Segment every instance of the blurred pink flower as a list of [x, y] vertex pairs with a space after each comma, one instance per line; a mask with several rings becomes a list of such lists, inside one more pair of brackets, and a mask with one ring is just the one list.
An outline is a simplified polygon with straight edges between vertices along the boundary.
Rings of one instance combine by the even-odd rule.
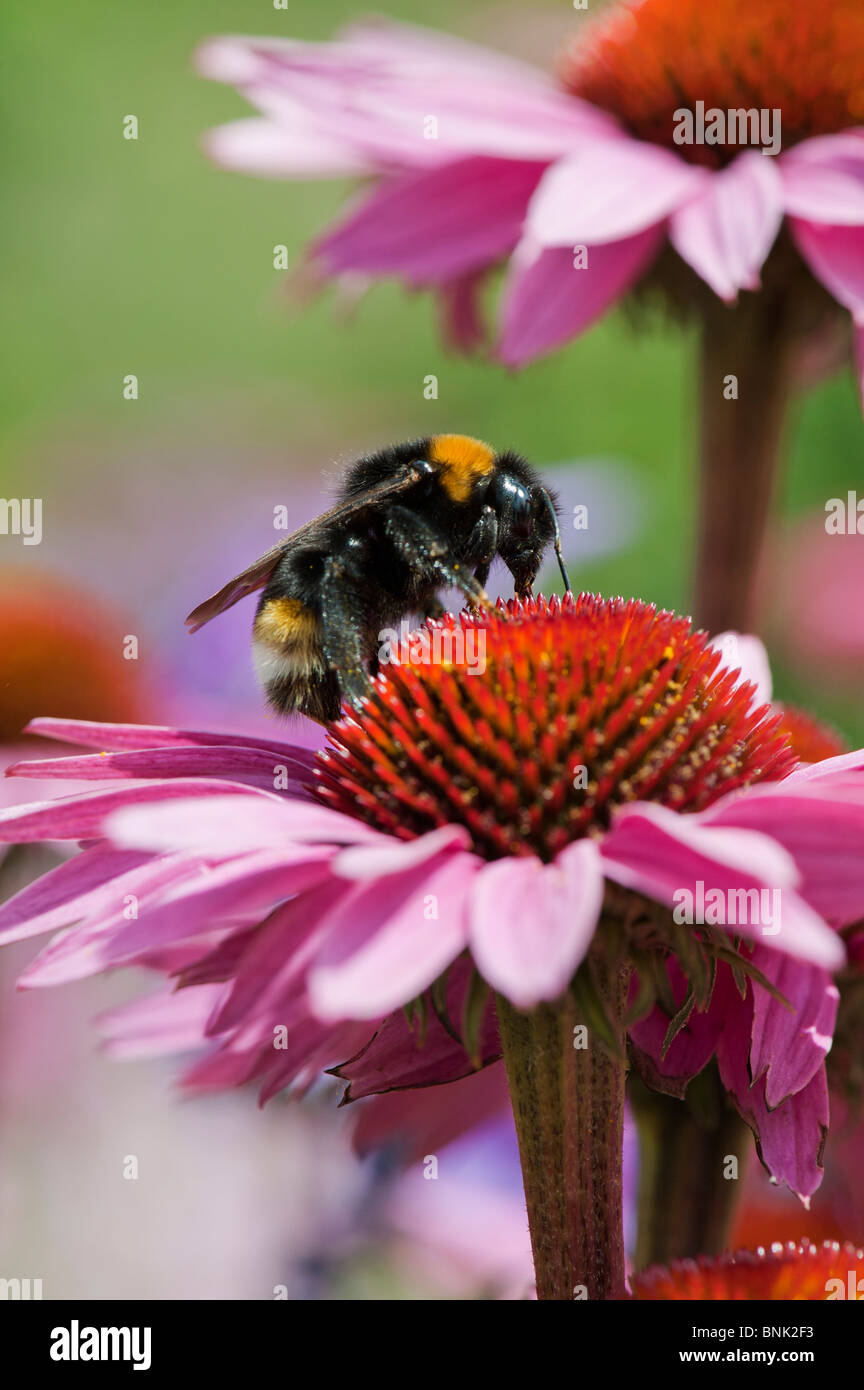
[[[562, 86], [512, 58], [420, 28], [383, 23], [353, 25], [330, 44], [234, 37], [211, 40], [198, 52], [201, 73], [236, 86], [262, 114], [219, 128], [206, 145], [216, 163], [249, 173], [282, 178], [369, 176], [375, 183], [313, 247], [313, 266], [321, 278], [394, 275], [414, 287], [429, 287], [441, 294], [455, 340], [470, 347], [480, 334], [475, 299], [481, 280], [492, 267], [509, 260], [497, 353], [515, 368], [577, 336], [643, 277], [667, 242], [717, 297], [732, 303], [740, 291], [758, 289], [762, 269], [783, 227], [814, 277], [854, 319], [859, 352], [864, 352], [864, 134], [854, 115], [863, 37], [854, 6], [842, 2], [827, 31], [818, 13], [820, 47], [837, 53], [821, 102], [812, 96], [807, 59], [817, 65], [816, 47], [786, 36], [786, 0], [721, 9], [697, 61], [689, 47], [697, 14], [676, 21], [667, 0], [643, 0], [643, 4], [608, 6], [565, 65]], [[686, 107], [689, 87], [710, 106], [781, 108], [791, 145], [776, 159], [753, 149], [675, 143], [675, 108]], [[738, 67], [752, 58], [754, 25], [764, 39], [756, 72], [742, 100]]]
[[[185, 987], [180, 994], [141, 1004], [130, 1028], [113, 1019], [114, 1041], [127, 1051], [145, 1037], [183, 1042], [204, 1034], [212, 1046], [185, 1075], [189, 1086], [213, 1090], [259, 1078], [263, 1101], [287, 1085], [303, 1091], [338, 1058], [351, 1097], [457, 1079], [500, 1056], [494, 1007], [475, 975], [524, 1010], [563, 992], [594, 941], [604, 896], [672, 906], [678, 892], [776, 890], [782, 901], [782, 929], [768, 936], [753, 922], [723, 930], [715, 984], [668, 1047], [650, 995], [633, 1030], [640, 1051], [666, 1079], [694, 1075], [716, 1052], [726, 1085], [760, 1138], [763, 1159], [777, 1178], [805, 1196], [816, 1187], [828, 1113], [824, 1066], [837, 998], [829, 973], [846, 957], [838, 929], [864, 916], [864, 751], [800, 767], [767, 707], [752, 705], [753, 689], [683, 620], [639, 603], [582, 598], [511, 605], [496, 615], [461, 621], [487, 626], [487, 673], [471, 678], [457, 667], [390, 667], [376, 681], [374, 698], [330, 730], [332, 747], [324, 758], [280, 741], [40, 719], [32, 731], [100, 750], [93, 754], [19, 765], [18, 776], [66, 776], [110, 785], [0, 813], [0, 838], [17, 841], [84, 840], [83, 851], [0, 907], [2, 941], [63, 929], [22, 976], [23, 987], [57, 984], [132, 963], [155, 968]], [[708, 936], [663, 937], [669, 913], [660, 911], [638, 948], [671, 958], [669, 987], [679, 992]], [[585, 756], [598, 780], [584, 795], [573, 794], [573, 770]], [[458, 710], [469, 694], [485, 711], [468, 731]], [[741, 996], [726, 960], [738, 970], [757, 971]], [[791, 1015], [761, 980], [793, 1001]], [[543, 705], [554, 687], [559, 714]], [[430, 737], [440, 763], [425, 762]]]

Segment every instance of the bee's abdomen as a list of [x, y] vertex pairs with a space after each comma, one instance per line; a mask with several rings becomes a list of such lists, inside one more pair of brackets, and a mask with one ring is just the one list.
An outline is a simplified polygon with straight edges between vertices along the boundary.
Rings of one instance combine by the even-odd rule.
[[271, 705], [283, 712], [298, 710], [320, 717], [317, 712], [322, 703], [330, 705], [322, 688], [330, 675], [322, 652], [320, 624], [317, 614], [297, 598], [280, 596], [266, 597], [260, 603], [253, 627], [253, 662]]

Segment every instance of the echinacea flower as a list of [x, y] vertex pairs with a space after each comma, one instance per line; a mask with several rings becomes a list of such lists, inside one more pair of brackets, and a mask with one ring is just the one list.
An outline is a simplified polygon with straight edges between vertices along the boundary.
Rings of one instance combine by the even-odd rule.
[[412, 288], [429, 288], [441, 299], [451, 342], [470, 349], [484, 338], [478, 293], [492, 271], [506, 265], [495, 355], [515, 368], [572, 340], [630, 292], [655, 291], [702, 327], [702, 494], [695, 613], [708, 630], [753, 627], [753, 581], [767, 524], [785, 411], [799, 357], [828, 335], [854, 328], [859, 360], [864, 364], [864, 24], [858, 0], [838, 0], [827, 9], [787, 5], [789, 0], [718, 0], [709, 6], [680, 0], [614, 0], [582, 20], [551, 76], [501, 54], [421, 28], [384, 23], [353, 24], [330, 43], [231, 37], [209, 40], [197, 57], [202, 74], [236, 86], [260, 114], [219, 128], [207, 137], [209, 155], [223, 167], [275, 178], [358, 176], [369, 181], [311, 249], [309, 275], [319, 282], [395, 277]]
[[678, 1261], [666, 1268], [655, 1267], [631, 1278], [633, 1297], [641, 1300], [806, 1301], [847, 1299], [864, 1300], [864, 1251], [847, 1242], [827, 1241], [817, 1246], [806, 1240], [801, 1242], [775, 1243], [769, 1249], [741, 1250], [718, 1258]]
[[[864, 752], [799, 767], [781, 721], [687, 621], [642, 603], [583, 597], [511, 603], [494, 614], [445, 621], [484, 638], [487, 665], [481, 675], [455, 663], [385, 666], [364, 706], [330, 728], [330, 749], [317, 756], [289, 744], [150, 728], [38, 720], [33, 731], [95, 748], [90, 755], [17, 766], [18, 776], [66, 775], [108, 785], [0, 814], [2, 838], [84, 840], [83, 852], [0, 908], [4, 941], [62, 929], [21, 978], [25, 987], [55, 984], [131, 963], [157, 968], [184, 989], [140, 1006], [150, 1033], [206, 1034], [212, 1046], [187, 1072], [187, 1084], [208, 1089], [260, 1079], [263, 1100], [289, 1085], [302, 1092], [333, 1062], [355, 1096], [458, 1079], [505, 1053], [534, 1232], [562, 1195], [537, 1188], [530, 1145], [549, 1131], [561, 1084], [577, 1086], [565, 1126], [569, 1156], [546, 1150], [543, 1172], [582, 1182], [587, 1161], [602, 1223], [562, 1231], [552, 1259], [535, 1243], [539, 1297], [569, 1297], [577, 1271], [599, 1297], [621, 1288], [620, 1163], [624, 1033], [629, 1029], [660, 1072], [693, 1075], [716, 1053], [727, 1085], [760, 1139], [763, 1158], [778, 1178], [805, 1195], [815, 1187], [828, 1119], [823, 1066], [837, 997], [830, 975], [845, 959], [840, 929], [864, 916], [861, 858]], [[731, 902], [769, 892], [783, 908], [768, 919], [716, 915], [683, 926], [670, 911], [682, 892]], [[593, 1106], [595, 1152], [576, 1136]], [[663, 1034], [655, 1023], [658, 1008], [675, 1015]]]
[[[667, 237], [682, 260], [724, 301], [754, 288], [785, 219], [799, 254], [819, 281], [864, 325], [864, 296], [859, 273], [864, 222], [864, 27], [856, 0], [842, 0], [824, 14], [798, 12], [789, 24], [783, 0], [722, 0], [709, 10], [674, 0], [614, 4], [577, 35], [560, 63], [558, 84], [515, 60], [420, 28], [379, 23], [353, 26], [331, 44], [272, 39], [216, 39], [198, 53], [202, 73], [237, 86], [261, 114], [214, 131], [207, 142], [211, 156], [226, 167], [277, 177], [367, 175], [380, 181], [314, 248], [315, 264], [324, 276], [389, 274], [460, 297], [492, 266], [512, 256], [510, 283], [505, 295], [500, 356], [517, 367], [579, 334], [649, 268]], [[700, 100], [707, 109], [781, 111], [783, 152], [776, 160], [731, 142], [679, 144], [677, 111], [694, 110]], [[574, 274], [574, 246], [588, 247], [587, 264]]]

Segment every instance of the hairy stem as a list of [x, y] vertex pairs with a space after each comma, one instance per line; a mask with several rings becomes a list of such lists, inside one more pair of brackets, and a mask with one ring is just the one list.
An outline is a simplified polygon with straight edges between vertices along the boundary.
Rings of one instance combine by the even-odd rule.
[[[591, 1032], [584, 1047], [576, 1045], [584, 1039], [573, 1031], [586, 1022], [573, 995], [568, 993], [561, 1001], [522, 1014], [499, 996], [498, 1016], [519, 1143], [539, 1300], [604, 1299], [621, 1297], [624, 1291], [624, 1260], [622, 1214], [623, 1109], [626, 1063], [608, 1050]], [[619, 1020], [623, 1014], [626, 973], [615, 971], [604, 987], [606, 1013]], [[623, 1059], [623, 1030], [617, 1025]]]

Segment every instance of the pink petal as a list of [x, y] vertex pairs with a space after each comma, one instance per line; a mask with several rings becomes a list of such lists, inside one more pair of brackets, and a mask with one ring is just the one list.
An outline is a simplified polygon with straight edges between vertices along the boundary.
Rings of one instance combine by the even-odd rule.
[[91, 839], [101, 835], [105, 820], [113, 812], [121, 808], [177, 799], [245, 796], [250, 799], [260, 797], [261, 793], [239, 784], [235, 785], [222, 779], [179, 779], [168, 784], [161, 782], [150, 785], [129, 784], [105, 791], [87, 792], [37, 803], [0, 809], [0, 842], [23, 843], [52, 839], [65, 840]]
[[384, 1146], [398, 1146], [403, 1163], [420, 1162], [425, 1155], [438, 1152], [448, 1144], [492, 1118], [508, 1112], [510, 1103], [505, 1067], [490, 1064], [482, 1070], [444, 1086], [430, 1086], [420, 1089], [394, 1091], [371, 1098], [357, 1108], [360, 1112], [352, 1136], [353, 1147], [361, 1157]]
[[682, 815], [656, 805], [645, 803], [621, 809], [602, 845], [604, 869], [609, 878], [673, 906], [676, 902], [675, 894], [685, 889], [695, 895], [700, 881], [706, 893], [765, 888], [780, 892], [780, 932], [773, 933], [773, 923], [736, 922], [735, 932], [829, 969], [840, 967], [846, 958], [841, 939], [793, 891], [799, 875], [793, 859], [775, 840], [755, 831], [707, 824], [702, 816]]
[[22, 762], [7, 769], [7, 775], [21, 777], [65, 777], [86, 780], [101, 780], [188, 777], [222, 777], [273, 792], [278, 776], [285, 782], [285, 789], [294, 797], [308, 797], [309, 773], [303, 765], [294, 763], [286, 756], [279, 758], [273, 753], [259, 748], [222, 746], [208, 747], [172, 747]]
[[285, 117], [280, 124], [266, 117], [243, 119], [223, 125], [205, 135], [204, 148], [209, 158], [221, 167], [260, 177], [301, 179], [345, 177], [370, 173], [374, 166], [369, 158], [354, 148], [348, 140], [311, 127], [299, 107], [296, 118], [290, 125]]
[[760, 1158], [776, 1181], [787, 1186], [807, 1203], [823, 1180], [823, 1151], [829, 1128], [829, 1097], [825, 1070], [823, 1066], [802, 1090], [791, 1096], [775, 1109], [763, 1108], [758, 1098], [750, 1102], [758, 1128]]
[[828, 1093], [824, 1066], [819, 1069], [806, 1087], [784, 1101], [774, 1110], [768, 1110], [764, 1099], [765, 1082], [764, 1078], [751, 1087], [748, 1068], [749, 1030], [736, 1022], [734, 1028], [728, 1029], [718, 1046], [717, 1058], [722, 1082], [734, 1098], [740, 1112], [756, 1135], [761, 1160], [775, 1180], [786, 1185], [806, 1202], [822, 1181], [822, 1155], [829, 1122]]
[[256, 737], [248, 738], [238, 734], [223, 734], [174, 729], [170, 727], [133, 724], [120, 724], [42, 717], [31, 720], [24, 732], [80, 746], [90, 746], [100, 750], [125, 751], [140, 749], [175, 747], [242, 747], [270, 751], [313, 771], [317, 764], [315, 754], [305, 747]]
[[268, 1015], [277, 1021], [284, 1017], [283, 1001], [294, 996], [306, 965], [319, 947], [327, 928], [327, 920], [339, 903], [350, 891], [347, 884], [328, 879], [311, 887], [278, 908], [255, 929], [231, 971], [231, 984], [226, 996], [210, 1020], [208, 1031], [215, 1034], [247, 1023], [254, 1016]]
[[[864, 777], [850, 782], [842, 773], [814, 778], [794, 776], [772, 787], [754, 788], [744, 794], [727, 797], [704, 813], [704, 822], [768, 834], [792, 856], [801, 877], [798, 892], [821, 916], [843, 926], [864, 917]], [[847, 791], [841, 795], [838, 775]]]
[[623, 138], [612, 140], [586, 140], [578, 151], [552, 165], [542, 179], [529, 208], [526, 232], [540, 247], [571, 247], [575, 245], [617, 242], [654, 228], [700, 189], [710, 176], [658, 147]]
[[[198, 68], [207, 76], [239, 85], [247, 98], [282, 126], [287, 142], [297, 141], [303, 151], [309, 137], [325, 139], [350, 151], [369, 168], [417, 167], [464, 154], [499, 154], [515, 158], [552, 158], [571, 147], [580, 134], [615, 131], [611, 118], [557, 89], [543, 73], [481, 48], [401, 28], [399, 39], [370, 41], [368, 34], [324, 44], [271, 40], [215, 39], [198, 53]], [[426, 138], [424, 122], [430, 114], [438, 118], [437, 138]]]
[[212, 856], [234, 855], [262, 848], [314, 843], [341, 845], [361, 844], [389, 849], [393, 841], [358, 820], [323, 806], [260, 795], [244, 803], [242, 816], [238, 811], [235, 797], [216, 795], [194, 803], [174, 799], [153, 805], [139, 806], [133, 803], [105, 822], [105, 833], [117, 844], [141, 849], [162, 850], [194, 849]]
[[576, 269], [570, 248], [542, 249], [525, 240], [514, 254], [501, 308], [502, 334], [497, 356], [506, 364], [515, 368], [575, 338], [628, 290], [653, 258], [663, 239], [662, 229], [655, 227], [622, 241], [588, 247], [586, 266]]
[[734, 301], [740, 289], [758, 289], [760, 269], [778, 233], [783, 214], [781, 179], [772, 159], [752, 150], [739, 155], [727, 168], [711, 177], [703, 192], [673, 213], [670, 225], [670, 240], [679, 254], [723, 300]]
[[329, 916], [325, 941], [307, 976], [311, 1010], [325, 1022], [342, 1018], [375, 1019], [410, 1001], [432, 983], [465, 947], [467, 934], [466, 909], [469, 885], [480, 864], [473, 855], [445, 850], [433, 859], [357, 889]]
[[856, 315], [864, 315], [864, 226], [832, 226], [792, 218], [791, 224], [794, 238], [800, 252], [812, 271], [838, 302]]
[[475, 157], [455, 160], [442, 166], [380, 185], [360, 206], [318, 242], [314, 254], [328, 275], [346, 272], [399, 275], [416, 285], [448, 282], [496, 262], [509, 254], [519, 240], [527, 206], [545, 166], [535, 161]]
[[291, 862], [283, 853], [263, 852], [207, 868], [182, 855], [154, 861], [149, 878], [139, 889], [138, 918], [127, 922], [119, 899], [114, 913], [53, 940], [20, 978], [22, 987], [45, 987], [85, 977], [118, 965], [130, 963], [172, 942], [188, 939], [214, 927], [264, 913], [286, 897], [312, 887], [327, 876], [327, 856], [319, 852], [306, 851], [306, 858]]
[[[405, 1089], [440, 1085], [473, 1074], [475, 1070], [462, 1044], [440, 1021], [430, 1006], [426, 1033], [422, 1038], [408, 1022], [401, 1008], [386, 1018], [373, 1036], [356, 1055], [333, 1069], [334, 1074], [349, 1082], [342, 1105], [370, 1095]], [[466, 994], [475, 969], [473, 962], [466, 954], [455, 961], [447, 973], [447, 1008], [452, 1030], [459, 1028]], [[478, 1040], [482, 1068], [501, 1059], [501, 1049], [493, 1000], [490, 994]]]
[[739, 671], [740, 677], [737, 684], [750, 683], [755, 687], [753, 698], [754, 706], [770, 703], [772, 696], [772, 675], [765, 646], [757, 637], [732, 631], [726, 631], [712, 638], [710, 645], [720, 652], [725, 666]]
[[[106, 968], [112, 937], [128, 926], [126, 894], [119, 890], [114, 897], [109, 891], [94, 903], [79, 924], [59, 933], [43, 949], [20, 976], [18, 983], [20, 988], [47, 987], [91, 976]], [[163, 893], [198, 877], [201, 867], [196, 859], [182, 855], [161, 858], [128, 875], [124, 888], [130, 888], [136, 899], [136, 911], [145, 912]]]
[[555, 999], [563, 993], [587, 951], [597, 925], [604, 889], [598, 851], [593, 841], [583, 840], [567, 847], [550, 866], [532, 857], [505, 859], [484, 867], [474, 883], [471, 902], [471, 950], [479, 971], [488, 982], [519, 1008], [530, 1008], [542, 1001]]
[[750, 1071], [754, 1082], [766, 1076], [765, 1101], [771, 1109], [804, 1088], [823, 1064], [831, 1046], [837, 1011], [839, 992], [827, 972], [798, 962], [778, 952], [757, 945], [752, 962], [794, 1007], [792, 1012], [759, 985], [754, 986], [754, 1012], [750, 1062]]
[[[703, 1012], [693, 1011], [664, 1054], [663, 1046], [671, 1019], [658, 1006], [630, 1028], [630, 1042], [642, 1055], [642, 1070], [648, 1069], [652, 1074], [650, 1079], [655, 1088], [680, 1097], [684, 1095], [688, 1082], [701, 1071], [715, 1053], [718, 1041], [741, 1002], [730, 971], [721, 963], [718, 970], [715, 986], [708, 1009]], [[683, 1003], [687, 990], [686, 980], [674, 957], [670, 957], [667, 966], [674, 999], [679, 1006]]]
[[201, 1047], [206, 1041], [204, 1030], [207, 1019], [224, 987], [217, 985], [179, 990], [165, 989], [98, 1015], [95, 1021], [103, 1040], [106, 1052], [115, 1057], [131, 1059], [159, 1056]]
[[114, 909], [122, 902], [125, 892], [135, 892], [128, 882], [137, 883], [140, 877], [131, 872], [150, 865], [150, 855], [139, 851], [119, 850], [100, 844], [63, 863], [35, 880], [0, 906], [0, 942], [6, 944], [48, 931], [55, 931], [99, 910], [103, 903]]
[[409, 841], [385, 840], [382, 836], [378, 844], [363, 845], [339, 851], [334, 857], [331, 866], [333, 874], [360, 881], [369, 880], [415, 868], [447, 849], [467, 849], [470, 844], [470, 836], [464, 827], [457, 825], [446, 825]]
[[789, 150], [779, 162], [785, 206], [791, 216], [817, 223], [864, 226], [864, 139], [859, 131], [809, 139]]

